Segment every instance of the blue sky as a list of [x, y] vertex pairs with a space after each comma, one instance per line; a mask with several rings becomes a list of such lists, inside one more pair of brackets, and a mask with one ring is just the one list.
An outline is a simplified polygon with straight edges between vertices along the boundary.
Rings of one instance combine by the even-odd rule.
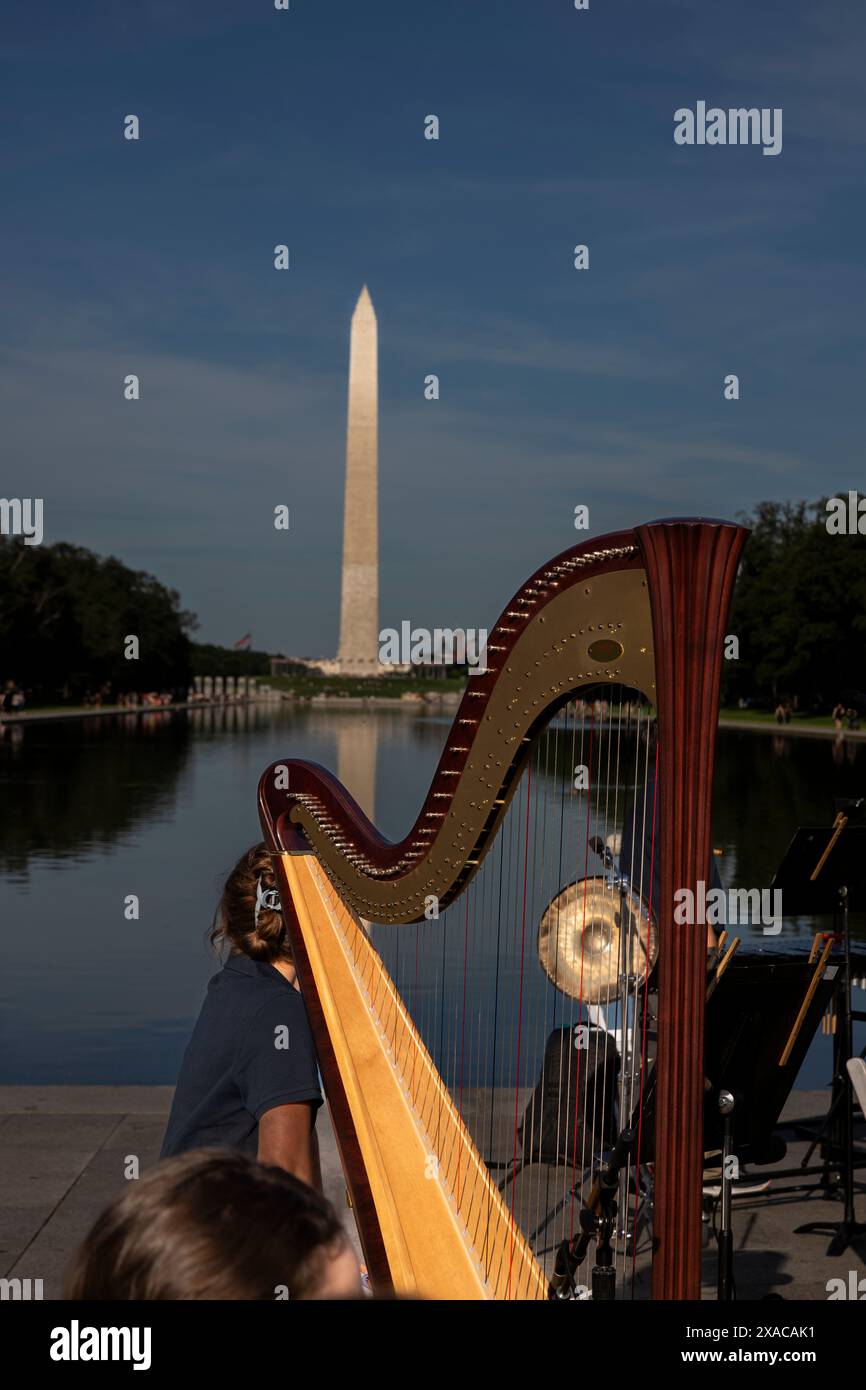
[[[45, 541], [71, 540], [156, 573], [200, 616], [200, 639], [229, 643], [251, 629], [256, 645], [298, 654], [332, 654], [337, 640], [349, 315], [366, 281], [380, 321], [381, 624], [487, 626], [529, 571], [575, 541], [574, 505], [589, 504], [592, 535], [669, 514], [732, 515], [765, 498], [809, 498], [862, 485], [866, 12], [850, 3], [758, 0], [593, 0], [583, 13], [569, 0], [387, 0], [293, 0], [287, 14], [267, 0], [89, 4], [8, 5], [0, 65], [4, 213], [0, 230], [0, 395], [3, 495], [45, 498]], [[696, 104], [783, 108], [784, 149], [773, 159], [756, 148], [675, 146], [673, 111]], [[122, 400], [126, 373], [141, 375], [142, 400]], [[291, 506], [291, 532], [273, 531], [273, 507]], [[292, 270], [273, 270], [275, 243], [289, 243]], [[139, 114], [141, 141], [122, 140], [122, 118]], [[590, 271], [574, 271], [572, 247], [589, 244]], [[740, 375], [741, 400], [723, 400], [723, 377]], [[424, 376], [440, 375], [441, 400], [424, 401]], [[440, 117], [439, 142], [422, 138], [426, 114]]]

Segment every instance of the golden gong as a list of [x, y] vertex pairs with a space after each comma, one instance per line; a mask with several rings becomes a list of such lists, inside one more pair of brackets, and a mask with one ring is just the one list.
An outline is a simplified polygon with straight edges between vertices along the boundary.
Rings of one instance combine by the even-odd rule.
[[656, 923], [636, 893], [603, 876], [593, 876], [571, 883], [550, 902], [540, 921], [538, 950], [540, 962], [548, 977], [563, 993], [587, 1003], [607, 1004], [619, 994], [622, 974], [640, 978], [647, 976], [655, 964], [658, 949]]

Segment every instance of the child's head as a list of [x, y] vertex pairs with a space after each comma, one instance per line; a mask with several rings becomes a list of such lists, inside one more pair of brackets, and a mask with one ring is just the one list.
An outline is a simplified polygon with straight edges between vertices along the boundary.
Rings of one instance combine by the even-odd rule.
[[234, 952], [262, 961], [291, 960], [291, 952], [279, 901], [271, 857], [264, 843], [260, 842], [249, 849], [240, 859], [227, 878], [210, 937], [211, 943], [218, 949], [225, 944]]
[[77, 1300], [253, 1300], [339, 1298], [360, 1294], [359, 1268], [352, 1247], [329, 1202], [280, 1168], [260, 1165], [247, 1156], [223, 1149], [191, 1151], [163, 1162], [134, 1182], [103, 1212], [77, 1252], [67, 1279], [66, 1298]]

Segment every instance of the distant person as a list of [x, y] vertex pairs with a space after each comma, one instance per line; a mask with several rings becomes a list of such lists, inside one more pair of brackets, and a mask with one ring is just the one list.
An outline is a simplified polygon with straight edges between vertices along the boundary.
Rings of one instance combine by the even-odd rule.
[[775, 710], [775, 719], [778, 725], [784, 724], [785, 720], [785, 707], [780, 701]]
[[322, 1188], [314, 1120], [322, 1101], [314, 1045], [287, 938], [270, 857], [263, 842], [246, 851], [228, 877], [210, 937], [213, 946], [230, 950], [222, 967], [211, 981], [181, 1067], [161, 1155], [167, 1158], [191, 1149], [213, 1146], [229, 1147], [283, 1168], [316, 1188]]
[[133, 1182], [101, 1214], [73, 1258], [64, 1288], [67, 1300], [116, 1300], [180, 1301], [217, 1300], [256, 1301], [354, 1298], [361, 1296], [360, 1268], [347, 1236], [329, 1202], [280, 1168], [262, 1166], [243, 1154], [214, 1149], [191, 1152], [161, 1163]]
[[846, 714], [845, 706], [838, 701], [832, 710], [832, 717], [834, 721], [834, 727], [837, 733], [842, 732], [843, 726], [843, 720]]

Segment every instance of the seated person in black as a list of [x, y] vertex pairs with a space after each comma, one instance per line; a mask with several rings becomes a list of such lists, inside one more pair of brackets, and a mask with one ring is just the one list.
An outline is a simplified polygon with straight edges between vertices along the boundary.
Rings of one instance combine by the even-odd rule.
[[268, 851], [262, 842], [245, 853], [227, 880], [210, 938], [213, 946], [230, 948], [221, 970], [213, 977], [183, 1059], [160, 1157], [164, 1158], [202, 1147], [221, 1146], [241, 1151], [263, 1162], [281, 1167], [321, 1191], [322, 1187], [314, 1119], [322, 1100], [315, 1053], [304, 1004], [298, 988]]

